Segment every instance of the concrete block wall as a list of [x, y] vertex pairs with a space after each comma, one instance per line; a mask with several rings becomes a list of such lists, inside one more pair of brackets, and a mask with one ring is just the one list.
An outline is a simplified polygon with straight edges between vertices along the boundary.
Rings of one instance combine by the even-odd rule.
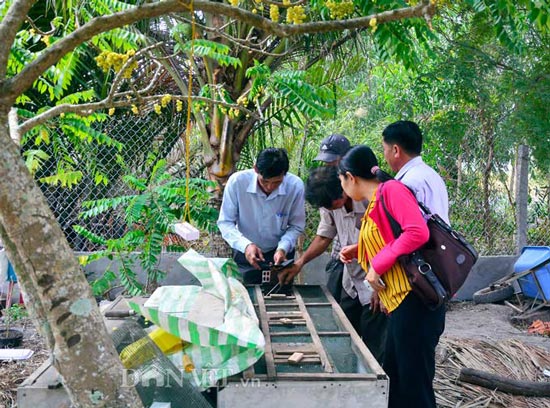
[[[498, 279], [512, 272], [514, 263], [519, 256], [482, 256], [472, 270], [465, 283], [455, 296], [454, 300], [460, 301], [471, 300], [474, 292], [489, 285]], [[166, 278], [162, 281], [162, 285], [200, 285], [199, 281], [176, 261], [182, 255], [178, 253], [165, 253], [161, 255], [160, 269], [166, 272]], [[325, 253], [307, 264], [302, 271], [301, 283], [317, 285], [326, 283], [325, 266], [330, 258], [329, 254]], [[98, 278], [108, 267], [116, 271], [118, 267], [116, 262], [105, 258], [93, 262], [84, 268], [90, 279]], [[145, 275], [139, 266], [139, 262], [135, 262], [135, 268], [141, 281], [145, 281]]]

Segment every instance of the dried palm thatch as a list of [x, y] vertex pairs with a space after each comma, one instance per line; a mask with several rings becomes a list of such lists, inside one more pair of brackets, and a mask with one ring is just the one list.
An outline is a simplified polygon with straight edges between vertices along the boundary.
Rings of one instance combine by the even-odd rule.
[[530, 397], [516, 396], [488, 389], [478, 386], [458, 381], [459, 372], [461, 368], [467, 367], [488, 372], [518, 380], [537, 381], [550, 381], [543, 374], [543, 370], [550, 368], [550, 354], [541, 348], [526, 345], [520, 341], [514, 340], [495, 342], [489, 342], [478, 340], [442, 338], [438, 348], [436, 375], [434, 385], [438, 407], [445, 408], [455, 407], [468, 408], [491, 407], [524, 408], [550, 408], [550, 399]]

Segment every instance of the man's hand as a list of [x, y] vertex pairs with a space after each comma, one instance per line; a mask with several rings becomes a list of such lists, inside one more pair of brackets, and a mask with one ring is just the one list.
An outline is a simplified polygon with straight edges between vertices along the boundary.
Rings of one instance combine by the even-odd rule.
[[340, 259], [342, 263], [347, 264], [351, 263], [354, 259], [357, 259], [358, 255], [358, 244], [353, 244], [355, 245], [349, 245], [342, 248], [340, 252]]
[[274, 265], [276, 265], [280, 264], [284, 261], [286, 260], [286, 252], [282, 249], [277, 249], [275, 253], [274, 254], [273, 259]]
[[296, 262], [290, 266], [285, 268], [278, 273], [278, 278], [279, 282], [281, 285], [290, 284], [295, 276], [301, 271], [302, 265]]
[[371, 286], [374, 290], [376, 292], [377, 292], [384, 289], [385, 285], [378, 274], [374, 270], [371, 265], [368, 272], [366, 276], [366, 279]]
[[260, 270], [261, 269], [259, 265], [258, 264], [259, 261], [265, 262], [265, 260], [262, 252], [260, 248], [255, 245], [254, 243], [251, 243], [246, 247], [245, 252], [245, 257], [248, 262], [252, 266], [256, 269]]

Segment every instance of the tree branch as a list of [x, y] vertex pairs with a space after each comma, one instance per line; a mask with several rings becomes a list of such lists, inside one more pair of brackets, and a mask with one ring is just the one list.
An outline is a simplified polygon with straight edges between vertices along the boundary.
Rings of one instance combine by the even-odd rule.
[[[119, 100], [111, 100], [129, 95], [131, 93], [125, 92], [111, 97], [107, 97], [101, 101], [83, 104], [62, 104], [54, 107], [22, 123], [16, 130], [20, 135], [24, 135], [28, 131], [34, 127], [44, 123], [53, 118], [65, 113], [72, 113], [84, 116], [89, 115], [96, 111], [104, 109], [124, 107], [135, 105], [143, 105], [147, 103], [152, 103], [161, 100], [166, 94], [134, 98], [130, 99], [126, 98], [122, 98]], [[259, 118], [258, 114], [238, 104], [229, 103], [222, 100], [215, 100], [210, 98], [197, 96], [191, 96], [192, 101], [201, 101], [230, 108], [239, 110], [252, 117]], [[172, 95], [172, 99], [186, 101], [188, 97], [183, 97], [179, 95]]]
[[[20, 73], [6, 81], [3, 92], [7, 101], [12, 102], [21, 94], [26, 91], [39, 76], [51, 66], [58, 62], [62, 57], [73, 50], [79, 45], [96, 35], [143, 19], [156, 17], [170, 13], [188, 11], [189, 0], [167, 0], [159, 2], [146, 4], [107, 16], [100, 16], [93, 19], [73, 32], [44, 50], [34, 61], [28, 64]], [[430, 16], [435, 13], [435, 7], [429, 4], [420, 4], [416, 6], [403, 8], [352, 19], [315, 22], [296, 25], [280, 24], [246, 10], [226, 4], [212, 1], [199, 1], [194, 1], [194, 10], [208, 13], [219, 14], [231, 17], [280, 37], [286, 37], [309, 33], [319, 33], [368, 27], [371, 20], [376, 17], [377, 24], [409, 18]], [[0, 26], [9, 35], [12, 40], [19, 25], [14, 22]], [[13, 15], [20, 19], [25, 18], [19, 15], [29, 10], [21, 6], [21, 10], [15, 10], [6, 17]], [[21, 0], [13, 5], [23, 4], [28, 6], [28, 2]], [[9, 49], [3, 59], [6, 63]], [[0, 38], [5, 38], [0, 30]], [[4, 42], [10, 44], [13, 42]]]
[[7, 63], [11, 49], [11, 44], [13, 44], [15, 37], [22, 23], [26, 18], [28, 12], [37, 0], [14, 0], [0, 24], [0, 37], [4, 46], [0, 48], [0, 84], [6, 75]]

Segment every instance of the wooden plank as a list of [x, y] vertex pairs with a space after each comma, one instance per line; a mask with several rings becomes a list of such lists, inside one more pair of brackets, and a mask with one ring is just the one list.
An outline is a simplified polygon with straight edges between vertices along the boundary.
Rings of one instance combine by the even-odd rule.
[[386, 375], [379, 363], [368, 349], [347, 318], [339, 305], [324, 285], [320, 286], [331, 305], [338, 324], [341, 328], [349, 332], [352, 344], [352, 349], [359, 359], [361, 359], [366, 368], [373, 371], [375, 375], [386, 377]]
[[266, 301], [266, 307], [273, 308], [292, 307], [297, 307], [297, 304], [293, 302], [276, 302], [278, 303], [273, 302], [267, 303]]
[[309, 332], [305, 331], [297, 331], [295, 332], [289, 331], [287, 332], [272, 332], [271, 335], [272, 337], [285, 336], [309, 336], [310, 334]]
[[307, 306], [331, 306], [331, 303], [329, 302], [305, 302], [303, 303]]
[[305, 320], [292, 320], [292, 322], [282, 322], [278, 320], [274, 320], [276, 321], [271, 321], [269, 322], [269, 326], [286, 326], [290, 327], [295, 326], [305, 326], [306, 324]]
[[264, 354], [266, 363], [267, 377], [270, 380], [274, 380], [277, 376], [272, 350], [271, 341], [269, 330], [269, 326], [267, 313], [260, 285], [255, 285], [254, 289], [255, 291], [255, 296], [258, 302], [258, 307], [260, 314], [260, 325], [265, 338], [265, 352]]
[[[378, 375], [371, 373], [353, 373], [349, 374], [345, 373], [279, 373], [277, 376], [277, 381], [356, 381], [375, 381], [379, 379], [383, 380], [387, 380], [387, 375]], [[255, 379], [259, 379], [261, 381], [268, 381], [267, 375], [263, 374], [256, 374]], [[228, 378], [228, 382], [240, 382], [241, 380], [240, 376], [232, 376]]]
[[[267, 309], [265, 309], [266, 311], [267, 316], [270, 318], [291, 317], [302, 317], [303, 312], [301, 310], [295, 311], [267, 311]], [[264, 308], [265, 308], [265, 304], [264, 303]]]
[[292, 354], [296, 352], [300, 352], [304, 354], [318, 354], [318, 351], [316, 347], [313, 343], [272, 343], [273, 354]]
[[[320, 365], [321, 363], [321, 359], [317, 356], [313, 357], [315, 356], [307, 357], [309, 356], [305, 356], [300, 360], [299, 365]], [[288, 359], [287, 357], [281, 358], [275, 357], [275, 363], [276, 365], [281, 364], [289, 364]]]
[[329, 360], [328, 356], [322, 344], [318, 334], [305, 305], [303, 299], [301, 295], [295, 287], [293, 287], [293, 291], [300, 309], [306, 321], [306, 325], [311, 334], [312, 339], [313, 343], [317, 349], [324, 369], [328, 373], [333, 373], [334, 371], [333, 367]]
[[250, 366], [250, 367], [243, 371], [243, 378], [246, 379], [251, 379], [255, 377], [255, 374], [254, 365]]
[[337, 331], [318, 331], [318, 333], [320, 337], [327, 336], [339, 336], [343, 337], [350, 336], [350, 334], [349, 332]]
[[289, 356], [287, 360], [289, 364], [296, 364], [300, 363], [303, 359], [304, 358], [304, 354], [299, 352], [296, 352]]
[[359, 374], [349, 373], [328, 373], [278, 373], [278, 381], [288, 380], [293, 381], [362, 381], [369, 380], [371, 381], [379, 379], [385, 380], [388, 377], [384, 374], [380, 376], [372, 373], [363, 373]]

